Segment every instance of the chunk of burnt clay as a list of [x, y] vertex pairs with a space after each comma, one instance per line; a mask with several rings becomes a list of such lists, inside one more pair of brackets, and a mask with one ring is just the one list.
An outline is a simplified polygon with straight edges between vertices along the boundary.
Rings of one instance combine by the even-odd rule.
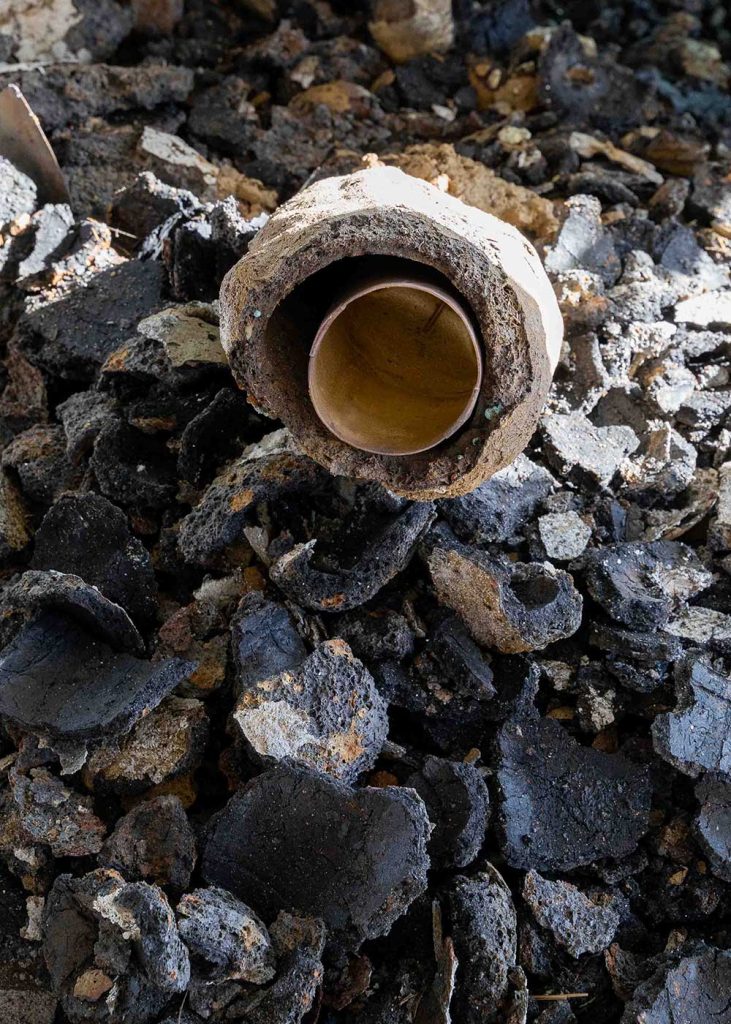
[[675, 665], [675, 690], [677, 703], [674, 710], [657, 716], [652, 727], [653, 744], [658, 754], [684, 774], [697, 778], [703, 771], [719, 772], [731, 778], [731, 752], [728, 741], [731, 725], [731, 680], [723, 660], [712, 661], [696, 652], [691, 652]]
[[171, 795], [163, 795], [139, 804], [118, 820], [113, 831], [102, 848], [97, 861], [102, 866], [116, 869], [130, 881], [141, 880], [182, 892], [188, 887], [196, 859], [196, 846], [194, 833], [179, 798]]
[[557, 942], [566, 949], [572, 957], [577, 958], [585, 953], [598, 953], [609, 947], [620, 923], [620, 915], [610, 896], [603, 894], [595, 899], [587, 895], [574, 885], [562, 880], [550, 881], [531, 869], [526, 876], [523, 886], [523, 896], [538, 924], [549, 931]]
[[511, 867], [549, 871], [565, 871], [604, 857], [622, 858], [632, 852], [648, 826], [651, 792], [648, 775], [620, 754], [609, 754], [579, 745], [556, 720], [541, 717], [534, 711], [526, 716], [509, 720], [498, 734], [498, 763], [497, 778], [500, 795], [500, 824], [503, 853]]
[[731, 782], [726, 779], [708, 774], [697, 784], [695, 794], [700, 804], [700, 808], [695, 823], [696, 834], [709, 859], [713, 873], [727, 882], [731, 882]]
[[193, 977], [198, 980], [236, 980], [259, 984], [266, 983], [274, 977], [276, 958], [269, 934], [264, 924], [250, 908], [224, 889], [210, 887], [195, 890], [185, 895], [176, 908], [179, 932], [191, 954]]
[[373, 597], [408, 564], [420, 540], [435, 518], [434, 506], [428, 502], [412, 504], [366, 544], [366, 550], [354, 566], [337, 571], [317, 569], [315, 562], [316, 541], [310, 541], [296, 546], [272, 564], [269, 577], [290, 598], [302, 606], [315, 611], [330, 612], [344, 611], [360, 606]]
[[470, 493], [459, 498], [442, 500], [437, 503], [439, 511], [462, 541], [481, 545], [492, 542], [503, 542], [520, 532], [541, 503], [551, 493], [557, 482], [546, 469], [530, 461], [526, 455], [520, 454], [514, 462]]
[[426, 873], [429, 862], [426, 849], [430, 828], [425, 808], [415, 791], [398, 787], [355, 789], [322, 775], [282, 766], [263, 772], [235, 795], [211, 824], [201, 870], [207, 882], [226, 888], [270, 919], [281, 909], [323, 917], [334, 942], [354, 949], [364, 940], [382, 935], [426, 887]]
[[333, 626], [333, 632], [348, 643], [356, 656], [369, 662], [379, 662], [393, 659], [399, 661], [414, 653], [414, 633], [405, 616], [390, 609], [379, 609], [371, 610], [361, 609], [343, 615]]
[[79, 576], [87, 583], [98, 588], [106, 597], [125, 608], [133, 618], [146, 618], [154, 614], [157, 604], [157, 588], [150, 555], [138, 539], [132, 536], [125, 513], [99, 494], [66, 494], [58, 499], [45, 516], [36, 535], [32, 566], [37, 569], [54, 569]]
[[497, 1019], [509, 993], [511, 970], [515, 967], [517, 948], [517, 927], [515, 910], [509, 888], [500, 873], [488, 863], [485, 870], [470, 878], [459, 876], [448, 886], [443, 904], [447, 919], [444, 930], [451, 936], [459, 966], [451, 1008], [454, 1020], [469, 1024], [489, 1024]]
[[221, 472], [207, 489], [199, 503], [182, 521], [178, 546], [186, 561], [204, 566], [216, 564], [228, 549], [244, 542], [243, 531], [259, 504], [292, 492], [313, 490], [324, 478], [323, 471], [317, 464], [296, 450], [289, 432], [283, 429], [269, 434], [257, 444], [249, 446], [240, 457]]
[[258, 756], [266, 760], [285, 761], [326, 773], [348, 782], [354, 782], [360, 773], [372, 767], [385, 741], [388, 732], [387, 707], [367, 669], [353, 654], [345, 641], [336, 639], [323, 642], [298, 668], [264, 678], [243, 689], [233, 713], [233, 718], [246, 742]]
[[100, 738], [129, 730], [134, 722], [152, 709], [185, 678], [190, 670], [189, 663], [176, 658], [153, 663], [113, 649], [81, 628], [73, 620], [48, 610], [26, 625], [0, 654], [0, 713], [21, 728], [61, 739], [82, 741]]
[[684, 544], [670, 541], [657, 541], [650, 543], [635, 542], [618, 544], [592, 551], [584, 559], [587, 586], [591, 596], [616, 621], [635, 629], [654, 629], [665, 624], [674, 610], [711, 584], [713, 575], [706, 570], [693, 550]]
[[640, 984], [627, 1004], [620, 1024], [669, 1024], [681, 1020], [690, 1024], [704, 1024], [711, 1021], [721, 1022], [728, 1019], [731, 987], [731, 951], [702, 946], [699, 952], [682, 958], [669, 967], [660, 967], [650, 979]]
[[98, 853], [106, 833], [106, 826], [93, 812], [91, 797], [75, 792], [44, 768], [31, 768], [28, 775], [12, 770], [10, 776], [11, 792], [18, 811], [20, 827], [25, 840], [31, 843], [49, 846], [53, 857], [83, 857]]
[[189, 953], [179, 936], [172, 909], [161, 889], [140, 882], [128, 884], [116, 871], [99, 869], [79, 878], [61, 874], [56, 880], [47, 900], [43, 916], [44, 953], [53, 989], [60, 999], [64, 1012], [72, 1024], [93, 1021], [102, 1024], [150, 1024], [173, 996], [184, 991], [190, 978]]
[[474, 765], [433, 757], [427, 757], [421, 770], [411, 775], [406, 783], [424, 799], [429, 818], [434, 828], [427, 847], [432, 864], [435, 868], [467, 867], [477, 856], [484, 842], [489, 814], [489, 794], [482, 776]]
[[569, 574], [546, 563], [514, 563], [450, 539], [445, 531], [427, 555], [427, 563], [438, 598], [445, 604], [459, 613], [478, 643], [509, 653], [537, 650], [576, 632], [581, 622], [582, 600]]
[[80, 577], [51, 570], [47, 571], [29, 570], [6, 587], [0, 600], [0, 644], [6, 645], [23, 625], [42, 609], [53, 610], [74, 619], [91, 632], [96, 634], [116, 650], [126, 650], [139, 655], [144, 652], [144, 643], [136, 627], [124, 609], [107, 598], [97, 588], [85, 583]]

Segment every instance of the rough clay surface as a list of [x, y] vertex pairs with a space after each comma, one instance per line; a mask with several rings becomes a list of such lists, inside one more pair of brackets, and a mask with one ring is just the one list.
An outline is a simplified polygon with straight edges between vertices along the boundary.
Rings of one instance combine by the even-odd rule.
[[651, 791], [648, 776], [620, 754], [609, 754], [581, 746], [553, 719], [541, 718], [534, 712], [530, 716], [509, 721], [502, 728], [498, 736], [499, 758], [497, 777], [500, 794], [500, 824], [503, 835], [503, 852], [511, 867], [552, 871], [566, 871], [600, 858], [625, 856], [633, 851], [648, 826]]
[[620, 923], [620, 914], [612, 904], [611, 897], [600, 897], [593, 899], [571, 883], [559, 880], [554, 882], [544, 878], [535, 871], [530, 871], [526, 876], [523, 887], [523, 896], [538, 924], [550, 931], [558, 943], [564, 947], [572, 957], [577, 958], [583, 954], [600, 952], [609, 946]]
[[[305, 452], [336, 474], [380, 481], [396, 492], [421, 499], [465, 494], [512, 461], [524, 448], [535, 427], [557, 361], [562, 337], [562, 323], [555, 296], [533, 247], [514, 228], [394, 168], [378, 167], [340, 178], [326, 178], [312, 185], [278, 209], [251, 245], [248, 254], [226, 275], [221, 292], [221, 336], [235, 376], [254, 405], [286, 423]], [[367, 254], [386, 254], [421, 262], [444, 274], [471, 305], [485, 345], [486, 371], [474, 414], [458, 438], [428, 453], [405, 458], [375, 456], [355, 450], [329, 434], [304, 396], [308, 346], [291, 346], [272, 316], [277, 306], [301, 281], [337, 260]]]
[[394, 787], [353, 790], [348, 785], [305, 771], [280, 766], [260, 774], [230, 800], [211, 827], [201, 869], [207, 882], [226, 888], [244, 901], [252, 903], [267, 920], [281, 910], [322, 916], [335, 943], [357, 947], [363, 940], [385, 934], [393, 922], [426, 886], [426, 871], [429, 863], [426, 848], [430, 827], [422, 800], [412, 790]]

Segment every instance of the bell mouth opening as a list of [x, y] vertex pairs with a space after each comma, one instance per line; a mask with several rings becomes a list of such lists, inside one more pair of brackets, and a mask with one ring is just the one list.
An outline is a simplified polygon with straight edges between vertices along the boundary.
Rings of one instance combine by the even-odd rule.
[[457, 432], [472, 415], [483, 379], [483, 359], [478, 337], [467, 310], [450, 292], [429, 280], [404, 276], [373, 279], [352, 284], [337, 300], [321, 322], [310, 351], [308, 366], [308, 390], [313, 407], [322, 424], [337, 438], [355, 448], [375, 455], [406, 456], [430, 450]]

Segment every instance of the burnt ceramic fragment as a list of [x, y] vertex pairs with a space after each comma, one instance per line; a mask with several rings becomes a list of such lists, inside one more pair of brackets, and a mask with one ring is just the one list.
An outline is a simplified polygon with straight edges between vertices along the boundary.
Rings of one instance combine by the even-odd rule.
[[498, 735], [499, 764], [497, 778], [500, 793], [499, 818], [504, 854], [510, 866], [541, 871], [565, 871], [604, 857], [621, 858], [631, 853], [648, 827], [651, 790], [647, 774], [619, 754], [609, 754], [581, 746], [554, 719], [542, 718], [534, 713], [507, 721]]
[[620, 1024], [669, 1024], [681, 1014], [686, 1020], [695, 1024], [710, 1020], [721, 1019], [728, 1015], [728, 994], [731, 989], [731, 954], [726, 950], [705, 947], [695, 954], [680, 958], [669, 967], [659, 967], [649, 980], [639, 985], [625, 1009]]
[[612, 904], [612, 896], [605, 894], [592, 898], [570, 883], [561, 880], [549, 881], [532, 869], [526, 876], [523, 886], [523, 897], [530, 908], [538, 924], [549, 930], [557, 942], [565, 948], [573, 958], [577, 958], [583, 954], [600, 952], [609, 946], [620, 923], [620, 914]]
[[428, 846], [429, 857], [435, 868], [465, 868], [477, 857], [484, 842], [489, 814], [489, 793], [480, 772], [474, 765], [428, 756], [421, 770], [410, 776], [406, 783], [424, 799], [428, 816], [434, 827]]
[[85, 582], [98, 588], [107, 597], [127, 610], [132, 617], [148, 618], [155, 609], [157, 588], [149, 554], [139, 540], [132, 536], [126, 515], [103, 496], [92, 494], [67, 494], [58, 499], [46, 515], [36, 535], [32, 566], [37, 569], [53, 569], [81, 577]]
[[196, 845], [194, 833], [179, 798], [172, 795], [163, 795], [139, 804], [118, 820], [113, 831], [99, 853], [98, 861], [101, 866], [116, 869], [129, 881], [146, 881], [164, 888], [183, 891], [188, 887], [196, 860]]
[[191, 666], [178, 658], [155, 664], [124, 653], [119, 653], [81, 628], [73, 620], [47, 610], [25, 626], [0, 654], [0, 713], [21, 728], [46, 734], [58, 739], [81, 741], [97, 739], [129, 730], [134, 722], [154, 707], [185, 678]]
[[354, 790], [324, 776], [292, 768], [276, 767], [261, 774], [234, 796], [214, 821], [207, 839], [201, 871], [208, 882], [226, 888], [242, 899], [256, 905], [258, 913], [271, 917], [280, 909], [322, 916], [334, 941], [352, 949], [366, 939], [382, 935], [426, 886], [427, 855], [426, 846], [430, 828], [422, 800], [411, 790], [400, 788]]

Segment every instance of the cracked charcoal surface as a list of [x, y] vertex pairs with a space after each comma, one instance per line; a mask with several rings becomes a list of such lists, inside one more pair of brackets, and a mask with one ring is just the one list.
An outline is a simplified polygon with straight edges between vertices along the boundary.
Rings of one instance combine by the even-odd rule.
[[676, 705], [674, 710], [658, 715], [652, 726], [653, 743], [659, 755], [680, 771], [692, 777], [697, 777], [704, 771], [715, 771], [731, 778], [731, 752], [728, 741], [731, 718], [731, 683], [728, 670], [722, 662], [713, 663], [691, 652], [675, 664], [675, 685]]
[[20, 631], [0, 655], [0, 713], [22, 728], [49, 734], [58, 738], [84, 741], [126, 731], [179, 684], [189, 671], [189, 665], [179, 658], [155, 663], [117, 652], [56, 612], [43, 612]]
[[607, 948], [611, 942], [620, 923], [620, 914], [612, 905], [611, 898], [601, 897], [594, 899], [572, 884], [562, 881], [552, 882], [542, 877], [538, 872], [531, 870], [526, 876], [523, 887], [523, 897], [530, 908], [538, 924], [550, 931], [558, 943], [566, 948], [571, 956], [577, 958], [586, 953], [597, 953]]
[[712, 577], [692, 550], [685, 545], [666, 541], [659, 541], [649, 544], [632, 543], [616, 545], [589, 553], [585, 558], [587, 587], [592, 598], [600, 604], [612, 619], [624, 625], [640, 629], [652, 630], [665, 624], [675, 608], [708, 587], [712, 581]]
[[477, 857], [484, 842], [489, 814], [489, 793], [480, 773], [473, 765], [449, 761], [429, 756], [420, 771], [409, 777], [408, 783], [424, 800], [429, 818], [434, 828], [427, 847], [433, 867], [466, 867]]
[[[0, 6], [0, 87], [18, 84], [38, 117], [68, 185], [68, 198], [0, 147], [0, 1022], [17, 1024], [385, 1024], [722, 1024], [728, 1017], [730, 868], [731, 464], [731, 16], [723, 0], [683, 3], [415, 0], [414, 9], [452, 11], [454, 44], [420, 22], [405, 40], [422, 51], [399, 65], [389, 57], [406, 4], [302, 0], [30, 0]], [[265, 394], [240, 391], [222, 355], [218, 302], [221, 279], [252, 246], [268, 218], [306, 182], [361, 170], [366, 162], [398, 168], [518, 227], [538, 249], [561, 308], [565, 338], [544, 414], [524, 453], [469, 495], [419, 504], [347, 478], [347, 452], [330, 475], [297, 450], [297, 440], [261, 412]], [[497, 430], [507, 411], [486, 400], [455, 440], [409, 460], [413, 481], [476, 428]], [[303, 376], [312, 331], [336, 291], [329, 284], [286, 325], [301, 342]], [[488, 391], [519, 375], [520, 354], [507, 365], [484, 364]], [[463, 265], [454, 239], [442, 248], [446, 271]], [[538, 1001], [534, 997], [588, 991], [587, 998]], [[317, 796], [295, 798], [295, 776]], [[308, 260], [331, 242], [318, 234]], [[248, 707], [248, 735], [236, 719]]]
[[608, 754], [578, 745], [557, 721], [541, 718], [535, 713], [529, 717], [509, 721], [500, 729], [497, 779], [500, 792], [499, 810], [503, 852], [510, 866], [543, 871], [566, 871], [605, 857], [621, 858], [633, 852], [648, 826], [651, 790], [647, 774], [620, 754]]
[[226, 888], [243, 900], [257, 904], [260, 913], [270, 916], [282, 909], [322, 916], [333, 939], [348, 946], [358, 945], [366, 938], [381, 935], [425, 887], [428, 858], [425, 848], [430, 828], [422, 800], [411, 790], [398, 788], [353, 790], [343, 784], [304, 771], [279, 767], [264, 772], [232, 798], [211, 827], [203, 857], [202, 872], [208, 882]]

